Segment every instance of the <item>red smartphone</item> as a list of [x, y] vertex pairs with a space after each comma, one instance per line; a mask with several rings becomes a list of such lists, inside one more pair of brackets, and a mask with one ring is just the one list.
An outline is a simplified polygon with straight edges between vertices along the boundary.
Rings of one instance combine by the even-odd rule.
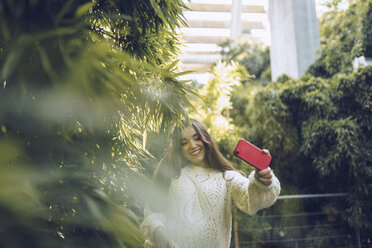
[[261, 170], [268, 168], [270, 163], [272, 159], [271, 155], [267, 154], [257, 147], [247, 141], [243, 139], [240, 139], [234, 151], [234, 155], [253, 166], [258, 169]]

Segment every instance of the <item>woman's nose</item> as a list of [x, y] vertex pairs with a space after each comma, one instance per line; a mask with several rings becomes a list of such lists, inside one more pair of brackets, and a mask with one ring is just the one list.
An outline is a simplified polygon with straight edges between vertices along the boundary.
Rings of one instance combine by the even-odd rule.
[[192, 140], [190, 142], [190, 148], [192, 148], [196, 147], [196, 142]]

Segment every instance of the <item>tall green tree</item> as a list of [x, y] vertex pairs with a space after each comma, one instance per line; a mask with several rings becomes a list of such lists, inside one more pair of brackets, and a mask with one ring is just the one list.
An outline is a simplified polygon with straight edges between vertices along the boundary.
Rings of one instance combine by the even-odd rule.
[[339, 73], [352, 73], [353, 71], [352, 63], [355, 58], [361, 56], [372, 57], [372, 17], [371, 13], [372, 9], [372, 5], [371, 1], [365, 0], [358, 0], [356, 1], [352, 1], [346, 10], [341, 10], [337, 7], [340, 1], [331, 1], [330, 5], [333, 7], [321, 17], [319, 21], [321, 41], [321, 46], [319, 52], [319, 57], [316, 62], [312, 64], [308, 70], [312, 75], [320, 77], [331, 77]]
[[233, 61], [237, 62], [246, 69], [250, 76], [242, 78], [242, 83], [257, 84], [265, 85], [271, 81], [270, 54], [270, 47], [263, 47], [263, 45], [258, 43], [254, 44], [243, 40], [239, 40], [236, 42], [229, 40], [220, 44], [221, 50], [222, 60], [225, 62], [230, 63]]
[[150, 131], [164, 132], [186, 115], [190, 104], [187, 94], [194, 93], [194, 89], [176, 78], [174, 58], [177, 53], [178, 40], [175, 30], [183, 22], [182, 17], [183, 2], [178, 0], [156, 1], [87, 1], [0, 0], [0, 128], [0, 211], [2, 218], [0, 226], [0, 243], [6, 247], [141, 247], [142, 238], [138, 228], [135, 203], [143, 196], [128, 183], [129, 179], [137, 178], [141, 170], [140, 159], [148, 155], [146, 148], [146, 133]]

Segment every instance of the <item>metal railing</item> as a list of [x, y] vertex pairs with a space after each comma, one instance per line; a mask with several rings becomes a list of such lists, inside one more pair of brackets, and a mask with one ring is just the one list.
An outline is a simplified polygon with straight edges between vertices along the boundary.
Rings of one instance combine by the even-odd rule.
[[343, 193], [338, 193], [334, 194], [317, 194], [295, 195], [287, 195], [279, 196], [277, 201], [273, 206], [268, 209], [262, 210], [254, 216], [248, 216], [234, 209], [232, 242], [230, 247], [235, 248], [316, 248], [328, 247], [326, 248], [344, 248], [348, 247], [359, 248], [372, 248], [372, 235], [371, 230], [356, 230], [350, 227], [343, 217], [344, 213], [336, 210], [335, 205], [345, 203], [347, 194]]

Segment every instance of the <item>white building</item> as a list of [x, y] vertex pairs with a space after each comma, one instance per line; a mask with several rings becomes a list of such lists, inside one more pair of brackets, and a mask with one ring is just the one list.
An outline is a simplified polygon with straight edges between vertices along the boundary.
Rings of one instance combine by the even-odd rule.
[[259, 42], [265, 45], [271, 45], [271, 55], [273, 79], [284, 73], [296, 78], [301, 77], [307, 68], [316, 58], [315, 52], [319, 45], [319, 32], [317, 18], [322, 12], [326, 11], [326, 7], [322, 3], [326, 0], [193, 0], [187, 4], [190, 10], [183, 12], [189, 27], [181, 28], [184, 38], [185, 45], [181, 59], [180, 67], [181, 71], [191, 70], [195, 73], [184, 77], [197, 79], [202, 82], [208, 79], [208, 70], [212, 64], [220, 58], [217, 44], [229, 39], [243, 38], [252, 42]]

